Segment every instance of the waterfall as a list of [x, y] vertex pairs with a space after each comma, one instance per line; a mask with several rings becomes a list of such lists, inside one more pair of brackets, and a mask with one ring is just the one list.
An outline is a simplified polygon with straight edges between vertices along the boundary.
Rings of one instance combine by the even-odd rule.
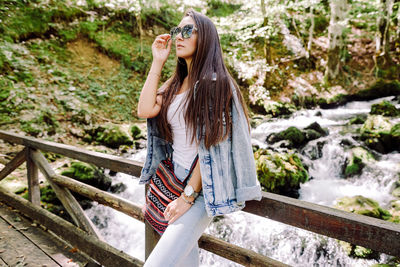
[[[301, 200], [332, 207], [337, 199], [344, 196], [362, 195], [377, 200], [382, 207], [386, 207], [392, 198], [390, 191], [400, 172], [400, 153], [394, 152], [381, 156], [372, 163], [364, 168], [360, 175], [345, 179], [342, 176], [341, 169], [348, 152], [342, 144], [344, 140], [355, 146], [361, 145], [353, 136], [357, 125], [351, 126], [347, 125], [348, 120], [357, 115], [367, 114], [370, 110], [372, 104], [392, 99], [388, 97], [366, 102], [352, 102], [339, 108], [326, 110], [319, 109], [298, 111], [289, 118], [285, 119], [274, 118], [267, 120], [252, 131], [253, 143], [265, 147], [269, 146], [265, 141], [266, 136], [274, 132], [278, 132], [292, 126], [303, 128], [314, 122], [318, 122], [323, 127], [329, 129], [329, 135], [309, 142], [301, 151], [302, 160], [309, 168], [309, 173], [312, 179], [301, 186], [299, 191]], [[336, 240], [261, 217], [243, 212], [238, 212], [228, 215], [215, 217], [205, 232], [229, 242], [254, 251], [293, 266], [368, 266], [387, 260], [390, 256], [381, 253], [379, 259], [360, 259], [349, 257]], [[144, 261], [144, 224], [138, 221], [110, 208], [95, 204], [91, 209], [85, 211], [96, 224], [107, 242], [113, 246]], [[119, 173], [113, 178], [113, 183], [122, 182], [127, 185], [127, 189], [118, 195], [133, 202], [144, 204], [144, 186], [138, 184], [138, 178]], [[201, 266], [241, 266], [235, 263], [203, 250], [200, 251]], [[144, 149], [139, 152], [125, 157], [133, 160], [144, 161], [147, 151]], [[314, 149], [319, 149], [319, 158], [313, 160], [311, 154]], [[400, 122], [399, 117], [396, 121]]]

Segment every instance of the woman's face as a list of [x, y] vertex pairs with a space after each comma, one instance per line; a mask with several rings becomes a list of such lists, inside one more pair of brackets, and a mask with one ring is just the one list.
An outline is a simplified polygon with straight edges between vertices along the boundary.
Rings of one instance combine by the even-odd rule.
[[[180, 57], [186, 59], [191, 59], [197, 48], [197, 38], [198, 38], [196, 29], [195, 31], [194, 29], [191, 36], [192, 37], [184, 39], [181, 33], [177, 34], [175, 42], [176, 52], [177, 57]], [[182, 29], [185, 25], [192, 24], [196, 27], [194, 20], [189, 16], [187, 16], [183, 18], [178, 26]]]

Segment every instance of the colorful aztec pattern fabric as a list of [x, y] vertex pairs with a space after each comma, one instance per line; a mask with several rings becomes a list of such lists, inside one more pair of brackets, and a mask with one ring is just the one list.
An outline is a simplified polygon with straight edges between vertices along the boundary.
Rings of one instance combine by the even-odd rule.
[[175, 177], [173, 164], [171, 160], [167, 159], [160, 162], [155, 174], [150, 181], [150, 186], [146, 198], [146, 207], [144, 217], [153, 228], [157, 232], [162, 236], [168, 225], [168, 221], [165, 219], [163, 214], [169, 203], [178, 198], [184, 190], [186, 184], [189, 179], [198, 160], [198, 154], [191, 165], [190, 171], [182, 183], [176, 176]]

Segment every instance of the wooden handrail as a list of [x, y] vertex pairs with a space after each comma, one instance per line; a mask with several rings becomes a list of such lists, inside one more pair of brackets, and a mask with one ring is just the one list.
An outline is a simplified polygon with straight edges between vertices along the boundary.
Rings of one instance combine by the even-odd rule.
[[[244, 211], [327, 236], [373, 249], [380, 252], [400, 257], [400, 225], [373, 218], [339, 210], [275, 194], [263, 192], [261, 201], [247, 201]], [[18, 135], [0, 130], [0, 139], [24, 145], [30, 149], [34, 148], [64, 155], [76, 159], [94, 164], [101, 167], [108, 168], [114, 171], [127, 173], [139, 177], [142, 163], [100, 153], [89, 151], [75, 147]], [[78, 182], [72, 179], [51, 173], [48, 178], [58, 185], [76, 192], [127, 214], [143, 222], [143, 216], [139, 210], [139, 206], [102, 191], [98, 189]], [[233, 257], [234, 261], [247, 265], [262, 261], [266, 262], [271, 261], [267, 266], [282, 266], [284, 265], [261, 255], [258, 259], [254, 256], [254, 252], [244, 249], [239, 253], [238, 247], [232, 248], [226, 246], [225, 251], [220, 247], [224, 244], [220, 240], [207, 238], [204, 234], [198, 243], [204, 248], [223, 257], [229, 258], [232, 253], [238, 253], [243, 256]], [[22, 157], [20, 152], [17, 160], [12, 160], [15, 166], [15, 162], [21, 163]], [[11, 166], [7, 168], [9, 174]], [[106, 163], [111, 159], [112, 163]], [[209, 242], [214, 243], [214, 247]]]
[[43, 140], [31, 137], [28, 137], [21, 135], [0, 130], [0, 138], [11, 143], [19, 144], [28, 147], [38, 149], [44, 151], [60, 154], [70, 158], [93, 164], [99, 167], [107, 168], [116, 172], [120, 172], [139, 177], [143, 164], [143, 163], [137, 161], [125, 159], [120, 157], [98, 152], [91, 151], [68, 145]]
[[348, 212], [304, 201], [266, 192], [262, 192], [262, 201], [246, 201], [246, 206], [243, 211], [264, 217], [313, 232], [362, 246], [391, 255], [400, 257], [400, 225], [382, 220], [366, 216]]

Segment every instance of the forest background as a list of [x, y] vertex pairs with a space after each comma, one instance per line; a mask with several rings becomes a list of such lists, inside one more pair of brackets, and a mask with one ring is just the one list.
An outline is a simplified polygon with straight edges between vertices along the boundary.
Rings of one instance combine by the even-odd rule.
[[[0, 5], [0, 129], [21, 131], [25, 134], [68, 143], [83, 134], [80, 126], [109, 122], [117, 124], [135, 122], [137, 101], [151, 62], [151, 44], [156, 35], [168, 32], [170, 28], [178, 24], [186, 8], [192, 7], [212, 18], [218, 28], [226, 62], [230, 71], [240, 86], [252, 113], [277, 115], [287, 113], [300, 107], [311, 108], [317, 106], [328, 107], [343, 104], [359, 91], [373, 87], [398, 89], [400, 76], [400, 2], [393, 0], [295, 0], [279, 1], [273, 0], [247, 1], [199, 0], [195, 1], [167, 0], [156, 1], [150, 0], [93, 0], [47, 1], [1, 0]], [[176, 60], [173, 50], [162, 73], [162, 80], [166, 80], [173, 73]], [[385, 95], [385, 88], [379, 91]], [[272, 101], [287, 103], [283, 105]]]

